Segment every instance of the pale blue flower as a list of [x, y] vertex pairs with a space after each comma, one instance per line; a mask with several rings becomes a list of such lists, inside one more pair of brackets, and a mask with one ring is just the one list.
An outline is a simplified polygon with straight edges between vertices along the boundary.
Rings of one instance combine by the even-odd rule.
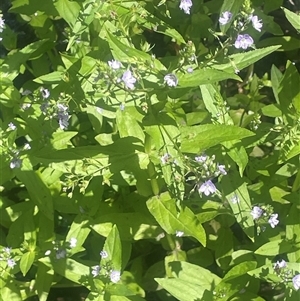
[[16, 168], [20, 168], [22, 164], [22, 160], [18, 158], [13, 158], [10, 163], [10, 168], [12, 169]]
[[193, 73], [193, 71], [194, 71], [192, 67], [188, 67], [187, 70], [188, 73]]
[[114, 283], [115, 283], [119, 282], [120, 278], [120, 271], [113, 270], [112, 272], [111, 270], [110, 276], [110, 280]]
[[254, 206], [252, 209], [251, 214], [254, 220], [259, 219], [262, 215], [264, 211], [258, 206]]
[[235, 48], [240, 49], [238, 48], [246, 49], [254, 44], [254, 42], [251, 36], [247, 34], [243, 34], [245, 35], [238, 35], [237, 40], [236, 38], [235, 45], [234, 43]]
[[232, 13], [228, 11], [224, 11], [226, 12], [222, 12], [219, 19], [219, 23], [222, 25], [225, 25], [230, 22], [230, 21], [232, 17]]
[[112, 61], [108, 61], [108, 64], [111, 69], [116, 70], [120, 69], [122, 65], [121, 62], [120, 62], [116, 60], [110, 60]]
[[169, 160], [171, 157], [171, 155], [167, 153], [166, 153], [159, 159], [161, 159], [161, 163], [164, 164], [166, 164]]
[[299, 290], [300, 286], [300, 274], [296, 274], [298, 275], [294, 276], [292, 280], [294, 288], [297, 290]]
[[251, 16], [251, 20], [253, 28], [260, 32], [263, 25], [262, 22], [262, 20], [260, 20], [259, 21], [258, 16], [254, 15], [256, 16]]
[[40, 90], [42, 94], [42, 96], [45, 100], [46, 99], [50, 96], [50, 93], [48, 89], [41, 88]]
[[274, 265], [274, 269], [281, 269], [286, 267], [287, 265], [286, 261], [284, 260], [280, 260], [282, 261], [277, 261]]
[[103, 249], [100, 253], [102, 259], [104, 259], [108, 258], [108, 253], [104, 250]]
[[218, 165], [218, 168], [219, 172], [223, 175], [227, 175], [227, 173], [225, 169], [225, 165]]
[[128, 70], [124, 72], [122, 77], [122, 81], [123, 81], [126, 87], [132, 90], [134, 89], [134, 85], [136, 82], [136, 78], [134, 77], [133, 76], [130, 70]]
[[17, 127], [11, 122], [8, 124], [9, 129], [12, 130], [16, 130]]
[[181, 0], [180, 3], [179, 8], [185, 12], [183, 13], [190, 14], [190, 10], [193, 4], [191, 0]]
[[61, 259], [66, 257], [66, 250], [62, 249], [58, 249], [57, 251], [56, 249], [56, 259]]
[[279, 223], [279, 220], [277, 220], [278, 216], [277, 212], [276, 214], [272, 214], [269, 219], [268, 222], [272, 228], [275, 228], [278, 223]]
[[202, 184], [199, 189], [198, 188], [199, 193], [203, 193], [207, 196], [211, 194], [214, 194], [217, 190], [214, 184], [211, 180], [208, 180]]
[[11, 247], [5, 247], [3, 250], [5, 253], [10, 254], [12, 249]]
[[67, 128], [69, 124], [68, 119], [69, 121], [68, 107], [63, 105], [64, 104], [57, 104], [58, 111], [57, 116], [58, 116], [58, 120], [60, 128], [63, 130]]
[[99, 265], [95, 265], [97, 266], [92, 267], [92, 272], [91, 272], [93, 276], [94, 277], [98, 276], [100, 272], [101, 268]]
[[195, 161], [202, 163], [204, 163], [208, 158], [208, 156], [204, 155], [200, 155], [202, 156], [197, 156], [195, 157]]
[[11, 259], [8, 259], [7, 262], [7, 266], [11, 268], [15, 268], [14, 267], [16, 264], [15, 260]]
[[178, 85], [178, 80], [175, 74], [169, 73], [171, 74], [168, 74], [164, 76], [164, 80], [169, 87], [174, 87]]

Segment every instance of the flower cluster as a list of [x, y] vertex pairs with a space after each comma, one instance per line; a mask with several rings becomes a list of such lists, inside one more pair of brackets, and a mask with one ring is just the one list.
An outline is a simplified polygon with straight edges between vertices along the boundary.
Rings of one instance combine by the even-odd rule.
[[281, 260], [276, 262], [273, 267], [275, 272], [277, 275], [278, 276], [282, 278], [283, 282], [287, 283], [290, 282], [291, 279], [294, 289], [298, 291], [300, 288], [300, 274], [296, 274], [293, 278], [292, 275], [292, 270], [288, 269], [288, 266], [286, 261], [285, 260]]
[[[77, 239], [75, 238], [70, 238], [70, 240], [69, 241], [62, 244], [56, 241], [52, 241], [53, 247], [54, 255], [57, 260], [62, 259], [67, 257], [67, 252], [71, 250], [69, 249], [75, 248], [77, 245]], [[52, 250], [47, 250], [45, 253], [46, 256], [49, 256], [52, 252]]]
[[261, 219], [262, 221], [266, 220], [272, 228], [275, 228], [278, 224], [279, 222], [277, 213], [272, 213], [272, 209], [269, 207], [264, 207], [254, 206], [251, 211], [251, 216], [252, 214], [253, 220], [257, 221]]
[[[104, 266], [97, 265], [92, 267], [91, 269], [91, 273], [94, 278], [100, 275], [110, 279], [111, 282], [116, 283], [120, 281], [121, 277], [121, 272], [112, 268], [110, 262], [107, 262], [102, 265]], [[100, 253], [101, 259], [107, 259], [109, 256], [108, 252], [104, 250], [103, 249]]]
[[13, 269], [16, 264], [16, 262], [12, 257], [12, 248], [8, 247], [6, 247], [1, 250], [2, 251], [0, 255], [0, 261], [6, 261], [7, 267], [11, 268]]
[[[251, 23], [253, 28], [258, 31], [261, 32], [262, 27], [263, 25], [262, 20], [259, 19], [257, 15], [252, 15], [252, 14], [242, 22], [238, 17], [237, 25], [236, 26], [239, 33], [238, 34], [234, 44], [235, 48], [240, 49], [240, 48], [245, 50], [246, 49], [250, 47], [254, 44], [254, 41], [252, 37], [248, 34], [241, 34], [241, 31], [245, 30], [248, 23]], [[224, 26], [225, 25], [229, 23], [232, 19], [233, 14], [229, 11], [225, 11], [220, 14], [219, 21], [220, 25]]]
[[214, 183], [213, 184], [213, 179], [218, 177], [221, 175], [227, 175], [226, 166], [215, 162], [215, 157], [214, 155], [210, 157], [206, 154], [202, 154], [197, 156], [190, 160], [188, 164], [191, 165], [192, 173], [197, 181], [197, 185], [198, 191], [200, 195], [205, 194], [203, 195], [208, 196], [217, 193], [218, 191]]

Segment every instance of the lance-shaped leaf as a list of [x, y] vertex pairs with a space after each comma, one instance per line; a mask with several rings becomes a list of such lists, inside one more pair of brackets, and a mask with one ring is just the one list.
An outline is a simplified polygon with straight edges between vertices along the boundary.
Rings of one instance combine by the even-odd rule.
[[182, 142], [181, 151], [189, 153], [199, 153], [204, 150], [221, 143], [226, 141], [239, 140], [256, 134], [246, 129], [235, 126], [229, 125], [206, 124], [202, 125], [188, 127], [184, 127], [181, 129], [182, 137]]
[[234, 54], [229, 56], [230, 61], [228, 63], [222, 64], [215, 64], [211, 66], [216, 69], [221, 70], [228, 72], [232, 72], [236, 69], [241, 70], [260, 60], [262, 58], [266, 56], [275, 51], [281, 47], [281, 45], [274, 45], [276, 46], [265, 47], [267, 48], [258, 49], [242, 53]]
[[178, 231], [182, 231], [185, 235], [195, 237], [204, 247], [206, 244], [206, 234], [203, 227], [198, 219], [191, 210], [187, 207], [181, 208], [179, 212], [174, 199], [171, 199], [168, 193], [164, 193], [159, 196], [155, 196], [151, 198], [147, 202], [147, 206], [149, 210], [161, 227], [169, 234], [174, 234]]
[[298, 32], [299, 34], [300, 30], [300, 19], [299, 14], [297, 14], [287, 9], [282, 7], [283, 11], [284, 11], [285, 15], [288, 20], [292, 25]]

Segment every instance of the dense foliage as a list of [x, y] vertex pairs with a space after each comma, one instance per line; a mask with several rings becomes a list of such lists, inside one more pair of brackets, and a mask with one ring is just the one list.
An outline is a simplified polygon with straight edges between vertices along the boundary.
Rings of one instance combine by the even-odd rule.
[[[0, 301], [32, 300], [53, 301], [55, 288], [63, 288], [64, 297], [76, 300], [80, 298], [91, 301], [111, 300], [212, 301], [284, 300], [299, 301], [300, 277], [300, 171], [299, 167], [300, 137], [299, 14], [300, 2], [277, 0], [268, 1], [254, 0], [147, 0], [143, 1], [119, 0], [2, 0], [0, 15], [0, 119], [1, 126], [0, 203]], [[72, 295], [75, 287], [79, 287], [81, 295]]]

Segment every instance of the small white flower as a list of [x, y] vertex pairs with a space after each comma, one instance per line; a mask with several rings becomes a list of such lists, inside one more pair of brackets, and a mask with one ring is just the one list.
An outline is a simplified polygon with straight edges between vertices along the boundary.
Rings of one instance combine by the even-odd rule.
[[258, 16], [254, 15], [256, 16], [252, 16], [251, 19], [253, 28], [260, 32], [263, 25], [262, 22], [262, 20], [260, 20], [259, 21]]
[[12, 130], [16, 130], [17, 127], [11, 122], [8, 124], [9, 129]]
[[116, 70], [120, 69], [122, 65], [119, 61], [115, 60], [110, 60], [112, 61], [108, 61], [108, 64], [111, 69]]
[[188, 73], [193, 73], [193, 71], [194, 71], [192, 67], [188, 67], [187, 70]]
[[136, 78], [134, 77], [133, 76], [130, 70], [128, 70], [124, 72], [122, 76], [122, 80], [127, 88], [131, 89], [132, 90], [134, 89], [134, 85], [136, 82]]
[[199, 193], [203, 193], [207, 196], [216, 192], [217, 190], [215, 186], [211, 180], [208, 180], [202, 184], [199, 189], [198, 188]]
[[99, 265], [95, 265], [97, 266], [92, 267], [92, 272], [91, 272], [93, 276], [94, 277], [98, 276], [100, 272], [101, 268]]
[[16, 168], [20, 168], [22, 164], [22, 160], [18, 158], [13, 158], [11, 162], [10, 163], [10, 168], [12, 169]]
[[30, 150], [31, 148], [30, 144], [29, 143], [25, 143], [23, 148], [25, 149], [23, 150]]
[[69, 242], [71, 248], [75, 248], [77, 243], [77, 239], [75, 238], [71, 238]]
[[125, 107], [125, 104], [123, 103], [121, 103], [119, 107], [121, 111], [124, 111]]
[[227, 175], [227, 173], [225, 169], [225, 165], [218, 165], [218, 169], [221, 174], [226, 175]]
[[193, 4], [191, 0], [181, 0], [180, 3], [179, 8], [185, 12], [183, 13], [190, 14], [190, 10]]
[[181, 231], [176, 230], [176, 235], [175, 233], [176, 237], [181, 237], [185, 234], [183, 233], [185, 232]]
[[278, 216], [277, 212], [276, 214], [272, 214], [269, 219], [268, 222], [272, 228], [275, 228], [278, 223], [279, 223], [279, 220], [277, 220]]
[[57, 251], [56, 249], [56, 259], [59, 259], [67, 257], [66, 256], [66, 250], [62, 249], [58, 249]]
[[226, 12], [222, 12], [219, 19], [219, 23], [222, 25], [225, 25], [230, 22], [232, 15], [232, 13], [228, 11], [224, 11]]
[[178, 80], [175, 74], [169, 73], [171, 74], [168, 74], [164, 76], [164, 80], [169, 87], [176, 87], [178, 84]]
[[50, 93], [48, 89], [41, 88], [40, 90], [42, 94], [42, 96], [45, 100], [46, 99], [50, 96]]
[[11, 268], [15, 268], [14, 267], [16, 264], [16, 262], [12, 259], [8, 259], [7, 262], [7, 266]]
[[45, 253], [45, 256], [49, 256], [51, 254], [51, 250], [47, 250]]
[[168, 163], [168, 162], [171, 157], [171, 155], [167, 153], [165, 153], [160, 159], [162, 164], [164, 164]]
[[262, 209], [258, 206], [254, 206], [252, 209], [251, 214], [254, 220], [257, 219], [259, 219], [263, 213], [264, 212], [263, 209]]
[[284, 268], [288, 265], [287, 264], [285, 260], [280, 260], [282, 261], [277, 261], [274, 265], [274, 269], [279, 269]]
[[12, 249], [11, 247], [5, 247], [3, 250], [5, 253], [10, 254]]
[[292, 280], [294, 288], [297, 290], [299, 290], [300, 286], [300, 274], [296, 274], [298, 275], [294, 276]]
[[120, 271], [117, 271], [113, 270], [112, 272], [111, 270], [110, 276], [110, 280], [114, 283], [115, 283], [119, 282], [120, 278]]
[[108, 253], [104, 250], [103, 249], [100, 253], [102, 259], [104, 259], [108, 258]]

